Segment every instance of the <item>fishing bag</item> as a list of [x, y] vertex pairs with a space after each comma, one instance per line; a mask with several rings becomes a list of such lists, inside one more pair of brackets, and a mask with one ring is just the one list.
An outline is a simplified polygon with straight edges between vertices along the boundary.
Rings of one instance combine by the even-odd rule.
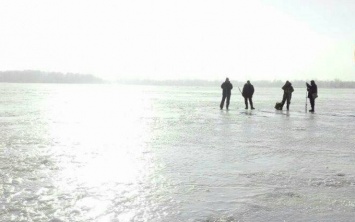
[[282, 110], [282, 103], [278, 102], [276, 102], [275, 109], [278, 110]]

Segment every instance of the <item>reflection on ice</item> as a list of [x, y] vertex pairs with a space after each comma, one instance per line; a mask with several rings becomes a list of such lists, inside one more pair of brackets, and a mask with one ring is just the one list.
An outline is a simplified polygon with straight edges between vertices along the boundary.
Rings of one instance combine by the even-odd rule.
[[273, 106], [280, 90], [264, 89], [257, 90], [254, 101], [257, 110], [245, 111], [243, 101], [233, 94], [229, 111], [219, 110], [220, 88], [116, 86], [111, 85], [5, 85], [13, 92], [9, 96], [6, 90], [1, 91], [0, 127], [1, 131], [0, 162], [0, 218], [4, 221], [262, 221], [288, 220], [315, 221], [329, 220], [348, 221], [352, 219], [355, 208], [355, 186], [352, 111], [353, 105], [337, 111], [338, 98], [325, 102], [328, 93], [324, 90], [317, 104], [317, 114], [304, 113], [303, 89], [295, 89], [290, 112], [274, 111]]

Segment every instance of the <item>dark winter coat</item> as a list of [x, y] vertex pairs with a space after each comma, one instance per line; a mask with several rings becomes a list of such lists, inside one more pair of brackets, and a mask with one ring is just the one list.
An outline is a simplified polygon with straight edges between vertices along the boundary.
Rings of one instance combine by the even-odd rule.
[[306, 83], [307, 87], [308, 94], [308, 98], [313, 98], [314, 100], [317, 96], [316, 97], [312, 97], [312, 95], [316, 94], [316, 95], [318, 94], [317, 85], [313, 82], [312, 81], [310, 86], [308, 83]]
[[223, 90], [223, 96], [226, 96], [231, 95], [231, 91], [233, 88], [233, 86], [230, 81], [224, 81], [226, 82], [222, 83], [221, 87]]
[[243, 97], [248, 98], [252, 98], [252, 97], [254, 93], [254, 89], [253, 85], [249, 83], [250, 84], [246, 83], [243, 88], [243, 89], [242, 93]]
[[281, 88], [284, 90], [284, 94], [288, 94], [286, 95], [293, 94], [291, 93], [295, 90], [294, 89], [291, 83], [289, 82], [288, 82]]

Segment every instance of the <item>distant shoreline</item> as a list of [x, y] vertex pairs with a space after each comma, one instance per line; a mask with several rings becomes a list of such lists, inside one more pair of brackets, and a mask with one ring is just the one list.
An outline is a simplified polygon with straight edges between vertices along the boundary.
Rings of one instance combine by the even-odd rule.
[[[220, 86], [223, 81], [192, 80], [164, 80], [160, 81], [154, 80], [120, 80], [115, 82], [117, 83], [131, 85], [144, 85], [175, 86]], [[338, 80], [330, 81], [315, 80], [318, 87], [323, 88], [355, 88], [355, 81], [342, 81]], [[285, 82], [280, 80], [269, 81], [265, 80], [256, 80], [250, 82], [257, 87], [282, 87]], [[291, 82], [294, 87], [299, 88], [306, 87], [306, 81], [302, 80], [295, 80]], [[231, 81], [236, 88], [237, 86], [241, 87], [246, 83], [239, 81]]]
[[104, 80], [101, 79], [92, 75], [87, 74], [87, 75], [72, 73], [67, 73], [65, 74], [57, 72], [46, 72], [30, 70], [26, 70], [24, 71], [0, 71], [0, 82], [5, 83], [78, 83], [76, 84], [85, 83], [104, 83]]
[[[218, 81], [211, 81], [198, 79], [192, 80], [162, 80], [136, 79], [126, 80], [106, 81], [93, 75], [87, 74], [66, 73], [66, 74], [58, 72], [47, 72], [32, 70], [25, 70], [23, 71], [0, 71], [0, 83], [44, 83], [67, 84], [104, 84], [102, 83], [113, 84], [138, 85], [167, 86], [219, 86], [224, 80]], [[317, 85], [321, 88], [355, 88], [355, 81], [348, 81], [336, 80], [328, 81], [315, 79]], [[285, 81], [277, 80], [269, 81], [267, 80], [251, 80], [252, 84], [257, 87], [282, 87]], [[290, 80], [294, 87], [305, 87], [306, 80]], [[234, 86], [242, 87], [245, 83], [241, 81], [231, 81]]]

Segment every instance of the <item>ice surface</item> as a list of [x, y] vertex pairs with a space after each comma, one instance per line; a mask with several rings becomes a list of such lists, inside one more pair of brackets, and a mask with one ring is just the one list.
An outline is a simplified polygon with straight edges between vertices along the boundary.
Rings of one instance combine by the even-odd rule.
[[354, 124], [355, 110], [353, 89], [319, 89], [319, 97], [316, 101], [316, 113], [305, 113], [306, 89], [296, 88], [291, 102], [290, 111], [277, 111], [272, 107], [283, 98], [281, 89], [255, 87], [254, 103], [257, 110], [244, 110], [243, 100], [238, 91], [234, 89], [229, 111], [219, 109], [221, 94], [220, 87], [187, 87], [92, 85], [0, 84], [0, 221], [284, 221], [351, 221], [355, 216], [355, 177]]

